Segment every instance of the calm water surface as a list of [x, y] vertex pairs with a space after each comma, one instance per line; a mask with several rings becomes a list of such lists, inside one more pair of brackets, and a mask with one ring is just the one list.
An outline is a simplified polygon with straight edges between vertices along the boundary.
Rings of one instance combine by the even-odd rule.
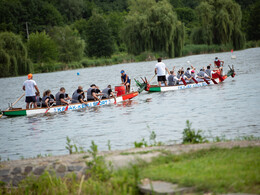
[[[228, 64], [235, 65], [237, 76], [233, 79], [229, 78], [222, 84], [198, 88], [161, 93], [150, 93], [144, 92], [133, 100], [122, 104], [105, 106], [70, 112], [45, 116], [21, 117], [8, 118], [3, 116], [0, 120], [0, 155], [2, 159], [18, 159], [22, 157], [31, 157], [48, 154], [56, 155], [67, 154], [66, 145], [66, 136], [70, 137], [74, 143], [87, 149], [93, 139], [101, 150], [107, 150], [107, 141], [111, 141], [112, 149], [123, 149], [133, 147], [133, 142], [145, 138], [149, 140], [150, 131], [154, 130], [157, 135], [157, 140], [166, 143], [181, 142], [182, 134], [187, 119], [191, 121], [195, 129], [203, 129], [207, 136], [220, 136], [224, 135], [228, 138], [251, 135], [260, 137], [260, 116], [259, 112], [260, 90], [260, 47], [236, 52], [237, 59], [231, 59], [231, 53], [223, 53], [191, 56], [167, 60], [163, 61], [171, 70], [174, 65], [178, 68], [182, 66], [186, 67], [188, 59], [196, 67], [205, 66], [213, 61], [216, 56], [225, 61], [226, 69]], [[63, 85], [70, 95], [81, 84], [86, 90], [90, 84], [95, 83], [102, 89], [109, 83], [114, 86], [120, 84], [120, 70], [124, 69], [131, 78], [139, 78], [144, 75], [149, 79], [153, 76], [155, 61], [90, 68], [43, 74], [35, 74], [34, 78], [42, 94], [43, 90], [50, 89], [55, 94]], [[14, 102], [23, 92], [21, 88], [26, 76], [0, 79], [0, 109], [4, 110], [8, 107], [8, 103]], [[25, 107], [24, 98], [15, 107]], [[76, 76], [78, 71], [81, 76]]]

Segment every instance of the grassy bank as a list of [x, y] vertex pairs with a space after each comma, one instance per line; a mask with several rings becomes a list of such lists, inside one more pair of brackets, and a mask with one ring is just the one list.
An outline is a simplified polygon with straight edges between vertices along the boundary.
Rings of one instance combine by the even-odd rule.
[[260, 193], [260, 155], [260, 147], [237, 148], [228, 149], [218, 149], [202, 150], [188, 154], [174, 155], [165, 153], [164, 155], [156, 158], [150, 163], [139, 162], [141, 164], [118, 170], [114, 170], [106, 166], [103, 158], [96, 156], [95, 150], [91, 150], [94, 160], [86, 163], [92, 168], [87, 171], [87, 181], [83, 175], [80, 180], [77, 180], [75, 175], [70, 175], [63, 178], [58, 178], [53, 174], [46, 172], [38, 178], [32, 176], [23, 181], [18, 188], [6, 188], [2, 185], [0, 189], [0, 194], [6, 193], [15, 194], [80, 194], [81, 191], [84, 194], [138, 194], [138, 185], [143, 178], [148, 178], [154, 180], [162, 180], [180, 184], [186, 186], [191, 186], [195, 187], [195, 191], [200, 193], [205, 192], [224, 193], [231, 192]]
[[219, 149], [203, 150], [194, 153], [184, 154], [179, 156], [171, 155], [166, 156], [155, 159], [152, 163], [142, 169], [141, 174], [142, 178], [149, 178], [153, 180], [162, 180], [180, 184], [184, 186], [194, 186], [198, 192], [213, 192], [217, 193], [238, 192], [252, 193], [259, 194], [260, 192], [260, 155], [259, 157], [260, 147], [250, 147], [248, 148]]
[[[115, 54], [110, 58], [90, 58], [84, 57], [81, 61], [77, 62], [73, 62], [67, 63], [56, 62], [41, 64], [34, 64], [34, 73], [39, 73], [59, 71], [66, 70], [76, 69], [90, 67], [103, 66], [116, 64], [136, 62], [149, 61], [155, 61], [158, 57], [162, 57], [165, 59], [169, 58], [166, 53], [158, 52], [159, 53], [149, 52], [144, 52], [139, 55], [135, 56], [127, 53], [121, 53]], [[227, 52], [232, 49], [232, 45], [195, 45], [191, 44], [189, 45], [185, 45], [182, 52], [182, 56], [185, 56], [199, 54], [203, 54], [221, 52]], [[260, 41], [251, 41], [246, 43], [246, 48], [259, 47], [260, 45]]]

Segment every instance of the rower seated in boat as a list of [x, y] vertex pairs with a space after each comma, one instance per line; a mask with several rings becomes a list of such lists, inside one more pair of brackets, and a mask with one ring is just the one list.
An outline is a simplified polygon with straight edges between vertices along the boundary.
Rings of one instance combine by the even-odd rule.
[[[183, 70], [181, 70], [180, 75], [181, 73], [180, 78], [181, 79], [181, 78], [185, 80], [186, 83], [189, 83], [191, 79], [191, 77], [189, 78], [185, 75]], [[179, 84], [184, 84], [182, 81], [182, 79], [181, 81], [180, 79]]]
[[198, 74], [197, 73], [197, 78], [199, 79], [197, 79], [199, 82], [204, 81], [204, 77], [206, 79], [210, 79], [210, 77], [205, 73], [205, 69], [203, 68], [201, 69], [200, 70]]
[[173, 86], [179, 84], [179, 81], [182, 79], [178, 79], [175, 73], [173, 72], [175, 71], [170, 71], [170, 74], [168, 78], [168, 84], [169, 86]]
[[69, 105], [69, 103], [65, 100], [66, 96], [65, 91], [66, 91], [64, 87], [61, 87], [59, 92], [55, 95], [56, 101], [56, 105]]
[[190, 67], [188, 67], [184, 74], [187, 78], [190, 78], [191, 76], [191, 72]]
[[107, 88], [103, 89], [102, 91], [103, 95], [102, 98], [108, 98], [113, 97], [116, 102], [116, 98], [112, 90], [111, 85], [108, 85]]
[[[84, 92], [87, 92], [82, 89], [84, 88], [82, 86], [78, 86], [78, 89], [76, 90], [73, 92], [73, 94], [78, 92], [76, 91], [79, 89], [84, 91], [82, 92], [84, 93], [82, 94], [83, 98], [84, 101], [85, 97], [85, 93]], [[73, 95], [71, 96], [73, 97]], [[74, 98], [72, 98], [72, 99], [73, 99]]]
[[97, 95], [98, 90], [97, 89], [96, 85], [94, 84], [93, 83], [87, 91], [87, 100], [90, 101], [94, 101], [92, 100], [99, 101], [100, 101]]
[[77, 89], [76, 93], [74, 92], [72, 96], [72, 103], [84, 103], [84, 98], [83, 97], [84, 91], [81, 89]]
[[210, 65], [206, 67], [208, 68], [205, 70], [205, 73], [209, 76], [207, 77], [212, 78], [212, 74], [213, 72], [211, 70], [211, 66]]
[[[194, 78], [196, 81], [197, 79], [197, 77], [195, 73], [195, 70], [191, 70], [191, 78]], [[188, 82], [190, 83], [194, 83], [195, 81], [192, 79]]]
[[50, 98], [51, 91], [50, 90], [46, 90], [43, 94], [42, 101], [42, 107], [48, 107], [49, 108], [50, 107], [50, 103], [51, 97]]

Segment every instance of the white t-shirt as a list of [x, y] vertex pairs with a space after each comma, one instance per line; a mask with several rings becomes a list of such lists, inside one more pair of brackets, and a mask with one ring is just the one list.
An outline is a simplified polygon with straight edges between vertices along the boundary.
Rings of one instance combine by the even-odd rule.
[[36, 92], [35, 87], [37, 85], [35, 81], [33, 80], [26, 80], [23, 85], [24, 87], [25, 85], [25, 96], [35, 96], [35, 90]]
[[157, 63], [155, 67], [157, 70], [157, 76], [165, 76], [166, 75], [165, 72], [166, 65], [162, 62], [158, 62], [160, 63]]

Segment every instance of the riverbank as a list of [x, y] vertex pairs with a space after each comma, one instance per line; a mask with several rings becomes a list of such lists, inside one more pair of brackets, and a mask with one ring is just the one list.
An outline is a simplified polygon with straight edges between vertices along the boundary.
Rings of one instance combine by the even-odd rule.
[[[110, 58], [90, 58], [84, 57], [81, 61], [77, 62], [64, 63], [58, 62], [52, 63], [38, 64], [34, 64], [34, 73], [41, 73], [59, 71], [84, 68], [111, 65], [125, 63], [139, 62], [146, 61], [155, 61], [158, 57], [162, 57], [164, 60], [169, 58], [166, 53], [160, 52], [154, 53], [156, 52], [150, 52], [148, 51], [136, 56], [131, 54], [125, 53], [121, 53], [115, 54]], [[206, 54], [220, 52], [229, 52], [233, 47], [229, 45], [196, 45], [190, 44], [184, 46], [181, 57], [192, 55], [202, 54]], [[254, 42], [247, 42], [246, 49], [250, 48], [259, 47], [260, 45], [260, 41]]]
[[[74, 194], [82, 191], [85, 194], [110, 192], [114, 194], [123, 194], [121, 193], [136, 194], [140, 191], [137, 188], [143, 179], [160, 180], [176, 183], [181, 186], [193, 187], [194, 192], [209, 192], [224, 193], [231, 192], [260, 193], [259, 179], [259, 164], [260, 140], [256, 141], [234, 141], [213, 143], [180, 145], [182, 144], [155, 147], [139, 148], [124, 150], [97, 152], [97, 149], [93, 145], [87, 153], [50, 157], [10, 161], [0, 162], [0, 179], [2, 182], [0, 192], [12, 193], [22, 193], [26, 192], [37, 193], [51, 193]], [[20, 183], [18, 188], [4, 188], [5, 184], [12, 184], [16, 186]]]

